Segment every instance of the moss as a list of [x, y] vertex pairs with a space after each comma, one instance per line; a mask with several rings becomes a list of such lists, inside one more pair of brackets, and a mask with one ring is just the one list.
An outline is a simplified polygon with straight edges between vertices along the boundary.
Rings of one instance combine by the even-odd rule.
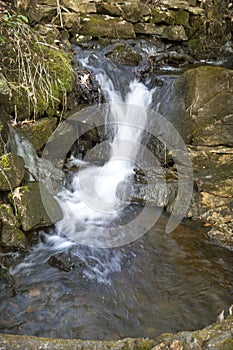
[[120, 39], [118, 38], [126, 39], [135, 38], [135, 34], [133, 24], [128, 22], [124, 21], [120, 18], [98, 15], [83, 15], [81, 18], [81, 25], [80, 34], [85, 36], [89, 36], [98, 38], [102, 37], [111, 38], [115, 38]]
[[176, 11], [171, 11], [172, 15], [171, 19], [170, 24], [179, 25], [183, 25], [185, 27], [189, 27], [189, 13], [187, 11], [183, 10], [180, 10]]
[[25, 242], [25, 235], [22, 231], [18, 230], [17, 230], [14, 235], [17, 241], [20, 242]]
[[[48, 44], [45, 38], [27, 25], [22, 23], [11, 23], [11, 27], [4, 30], [6, 31], [1, 34], [7, 38], [3, 45], [4, 58], [3, 73], [9, 83], [12, 94], [11, 106], [16, 106], [16, 114], [17, 120], [22, 120], [34, 117], [34, 119], [47, 114], [49, 116], [54, 115], [61, 104], [64, 110], [64, 103], [67, 93], [72, 91], [74, 75], [72, 69], [71, 60], [68, 54], [57, 47]], [[12, 35], [12, 41], [7, 40], [10, 32]], [[27, 38], [30, 37], [30, 42]]]
[[151, 22], [155, 24], [159, 23], [163, 23], [170, 24], [173, 19], [172, 14], [171, 12], [167, 10], [166, 12], [164, 11], [159, 10], [155, 8], [152, 8], [151, 10], [152, 18]]
[[9, 155], [3, 155], [0, 159], [0, 163], [3, 168], [6, 169], [8, 168], [8, 170], [11, 166], [11, 162], [9, 158]]

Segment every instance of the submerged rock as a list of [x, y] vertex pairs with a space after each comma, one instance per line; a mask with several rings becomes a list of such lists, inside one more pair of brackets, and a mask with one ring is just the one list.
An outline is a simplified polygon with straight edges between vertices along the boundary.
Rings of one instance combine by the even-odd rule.
[[57, 268], [62, 271], [68, 272], [73, 269], [77, 268], [81, 269], [81, 268], [85, 267], [85, 263], [80, 259], [74, 256], [71, 256], [71, 254], [67, 254], [63, 252], [64, 253], [58, 253], [51, 256], [48, 261], [49, 265], [53, 267]]
[[123, 65], [132, 66], [138, 66], [141, 62], [142, 61], [142, 57], [136, 50], [129, 46], [122, 43], [117, 45], [110, 51], [106, 54], [106, 57], [110, 58], [119, 63]]
[[62, 213], [60, 207], [56, 201], [49, 193], [46, 189], [44, 185], [37, 183], [30, 183], [26, 186], [16, 188], [12, 195], [10, 196], [11, 200], [14, 200], [23, 230], [28, 231], [37, 228], [49, 226], [62, 219]]

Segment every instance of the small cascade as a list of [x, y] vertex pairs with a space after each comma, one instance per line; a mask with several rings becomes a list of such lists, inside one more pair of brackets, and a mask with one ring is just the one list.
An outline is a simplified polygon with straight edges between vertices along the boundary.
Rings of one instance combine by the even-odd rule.
[[7, 143], [7, 147], [9, 151], [16, 154], [20, 156], [24, 159], [25, 165], [30, 175], [30, 181], [39, 181], [38, 164], [39, 157], [38, 157], [34, 148], [30, 141], [23, 137], [19, 135], [13, 127], [9, 125], [9, 136], [10, 136]]
[[[109, 109], [107, 117], [111, 127], [112, 141], [110, 139], [111, 152], [110, 159], [102, 167], [90, 166], [74, 174], [69, 189], [65, 188], [56, 196], [63, 211], [64, 217], [56, 226], [58, 232], [79, 243], [91, 246], [104, 247], [110, 247], [117, 246], [116, 230], [108, 229], [128, 204], [124, 197], [119, 198], [117, 193], [119, 186], [125, 182], [130, 182], [134, 174], [134, 169], [137, 156], [140, 149], [140, 143], [147, 120], [147, 108], [150, 104], [152, 99], [153, 90], [150, 90], [143, 84], [134, 79], [129, 84], [128, 93], [124, 96], [120, 91], [115, 89], [113, 81], [109, 78], [106, 72], [98, 72], [96, 77], [104, 94], [109, 101]], [[124, 242], [124, 237], [122, 237], [120, 242]]]

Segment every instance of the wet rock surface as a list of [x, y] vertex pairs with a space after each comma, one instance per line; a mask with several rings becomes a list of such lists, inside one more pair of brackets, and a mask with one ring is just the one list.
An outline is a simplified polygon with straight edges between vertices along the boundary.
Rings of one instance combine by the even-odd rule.
[[48, 348], [52, 350], [75, 349], [82, 349], [86, 350], [103, 349], [123, 349], [138, 350], [142, 349], [147, 350], [189, 350], [193, 349], [198, 350], [206, 350], [210, 349], [223, 350], [228, 350], [232, 349], [232, 343], [233, 333], [232, 329], [233, 321], [232, 316], [228, 316], [226, 320], [222, 320], [220, 323], [216, 323], [199, 331], [191, 332], [182, 332], [175, 334], [164, 334], [154, 339], [128, 338], [116, 341], [93, 341], [73, 339], [68, 340], [60, 339], [39, 338], [27, 336], [9, 335], [0, 334], [0, 344], [3, 350], [27, 349], [30, 350], [39, 349], [44, 349]]
[[25, 138], [33, 145], [36, 151], [41, 149], [47, 142], [49, 138], [52, 134], [56, 127], [57, 122], [57, 118], [42, 118], [35, 122], [33, 122], [19, 123], [16, 129], [17, 133], [20, 137]]
[[49, 265], [62, 271], [68, 272], [73, 269], [77, 269], [77, 268], [81, 270], [85, 265], [84, 261], [83, 261], [80, 259], [65, 253], [59, 253], [51, 256], [48, 261]]
[[26, 186], [16, 188], [11, 197], [14, 202], [16, 206], [22, 227], [24, 231], [29, 231], [36, 228], [50, 226], [62, 218], [62, 213], [60, 208], [58, 204], [55, 200], [49, 193], [43, 185], [38, 183], [30, 183]]

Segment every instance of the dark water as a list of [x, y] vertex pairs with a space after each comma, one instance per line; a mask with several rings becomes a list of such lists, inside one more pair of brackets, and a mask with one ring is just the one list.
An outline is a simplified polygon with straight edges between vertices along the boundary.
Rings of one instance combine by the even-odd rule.
[[[175, 332], [183, 330], [195, 330], [216, 321], [218, 315], [223, 309], [227, 311], [233, 300], [233, 254], [208, 242], [203, 233], [204, 229], [188, 221], [180, 225], [173, 233], [168, 235], [164, 233], [166, 217], [164, 216], [143, 238], [127, 246], [110, 250], [101, 250], [91, 251], [87, 248], [75, 246], [71, 248], [71, 255], [79, 256], [97, 262], [96, 266], [92, 262], [92, 268], [74, 269], [69, 272], [65, 272], [49, 266], [47, 259], [52, 252], [41, 247], [32, 253], [30, 259], [26, 260], [15, 272], [16, 284], [16, 295], [12, 297], [2, 281], [2, 286], [0, 294], [0, 332], [5, 333], [23, 334], [52, 337], [91, 339], [117, 339], [125, 337], [154, 337], [163, 332]], [[34, 260], [34, 264], [28, 266], [26, 262]]]

